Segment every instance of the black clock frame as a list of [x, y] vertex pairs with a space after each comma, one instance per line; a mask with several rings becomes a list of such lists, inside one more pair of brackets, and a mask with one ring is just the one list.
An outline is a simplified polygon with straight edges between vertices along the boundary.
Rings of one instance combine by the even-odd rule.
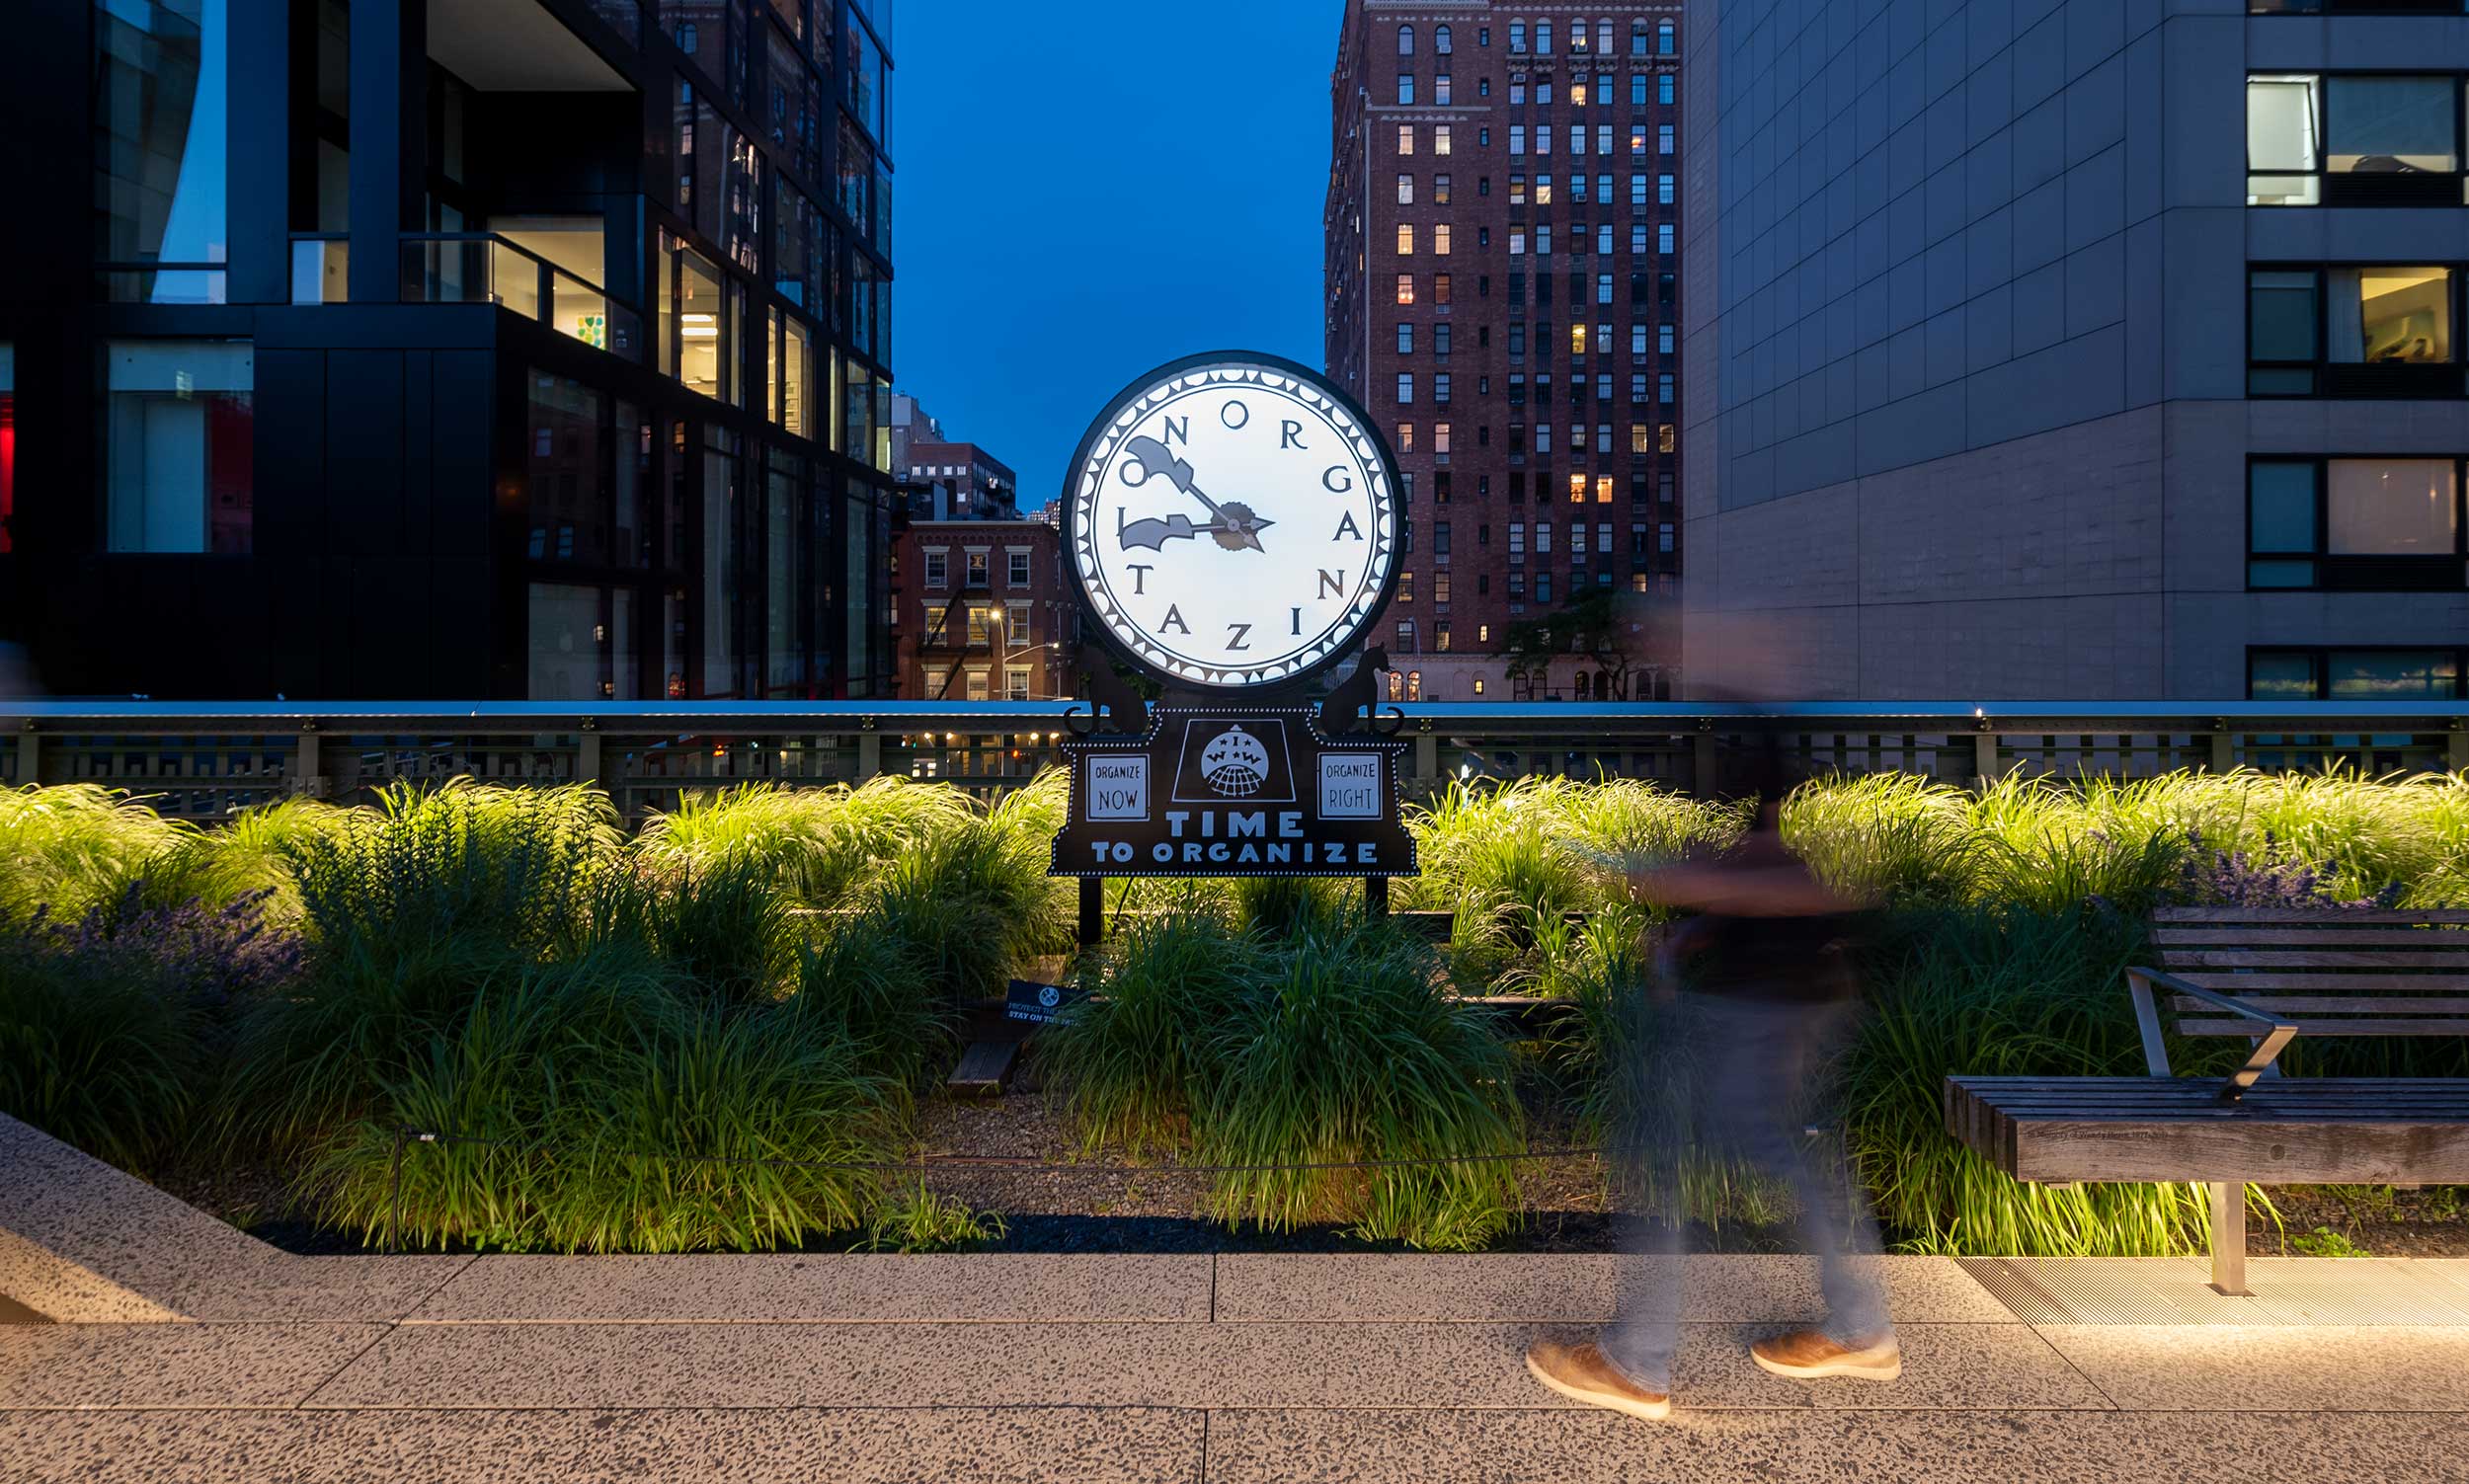
[[[1394, 599], [1404, 569], [1406, 503], [1403, 479], [1393, 447], [1366, 408], [1322, 373], [1282, 356], [1249, 351], [1222, 350], [1180, 357], [1140, 374], [1112, 395], [1080, 438], [1067, 467], [1059, 505], [1067, 576], [1082, 613], [1084, 633], [1094, 632], [1103, 651], [1163, 687], [1168, 694], [1206, 697], [1221, 702], [1234, 697], [1268, 698], [1293, 695], [1363, 648], [1363, 642]], [[1076, 559], [1077, 537], [1076, 488], [1080, 470], [1108, 425], [1127, 400], [1162, 379], [1232, 361], [1276, 371], [1310, 383], [1353, 417], [1371, 442], [1388, 483], [1394, 509], [1394, 558], [1363, 628], [1309, 667], [1293, 671], [1272, 681], [1227, 684], [1199, 681], [1153, 664], [1120, 640], [1099, 616]]]

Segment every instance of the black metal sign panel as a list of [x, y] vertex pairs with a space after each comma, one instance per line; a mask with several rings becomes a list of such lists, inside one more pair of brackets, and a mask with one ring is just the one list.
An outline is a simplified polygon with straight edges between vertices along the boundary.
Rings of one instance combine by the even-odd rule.
[[1012, 978], [1007, 983], [1006, 1014], [1008, 1019], [1036, 1024], [1051, 1023], [1061, 1018], [1064, 1012], [1087, 997], [1088, 990], [1078, 985], [1062, 985]]
[[1324, 738], [1310, 707], [1159, 708], [1145, 737], [1093, 738], [1064, 743], [1071, 774], [1069, 818], [1055, 840], [1051, 875], [1085, 877], [1408, 876], [1417, 872], [1413, 841], [1400, 822], [1399, 763], [1409, 743], [1371, 734]]

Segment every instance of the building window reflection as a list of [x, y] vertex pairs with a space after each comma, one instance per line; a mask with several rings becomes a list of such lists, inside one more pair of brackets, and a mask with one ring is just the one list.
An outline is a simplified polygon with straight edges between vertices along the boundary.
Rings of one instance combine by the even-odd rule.
[[108, 547], [115, 552], [243, 554], [253, 549], [253, 345], [244, 341], [111, 342], [107, 347], [107, 437], [106, 460]]
[[226, 208], [228, 0], [99, 0], [94, 9], [96, 54], [96, 220], [98, 260], [119, 270], [105, 274], [106, 298], [122, 301], [189, 303], [223, 302], [228, 236]]

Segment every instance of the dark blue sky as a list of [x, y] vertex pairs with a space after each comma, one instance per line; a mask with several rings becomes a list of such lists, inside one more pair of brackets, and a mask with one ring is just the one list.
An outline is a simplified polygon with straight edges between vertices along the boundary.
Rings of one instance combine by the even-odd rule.
[[1018, 471], [1024, 508], [1052, 500], [1077, 438], [1108, 397], [1149, 367], [1191, 351], [1244, 348], [1322, 364], [1322, 215], [1329, 151], [1329, 84], [1341, 0], [1078, 0], [1060, 6], [970, 0], [901, 0], [897, 18], [892, 154], [896, 171], [894, 366], [898, 389], [916, 395], [953, 437], [978, 443]]

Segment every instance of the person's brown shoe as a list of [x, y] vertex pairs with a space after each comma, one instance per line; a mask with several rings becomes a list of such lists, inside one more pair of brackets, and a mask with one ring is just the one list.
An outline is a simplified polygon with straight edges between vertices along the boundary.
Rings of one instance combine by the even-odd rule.
[[1668, 1418], [1673, 1407], [1669, 1395], [1641, 1389], [1611, 1364], [1594, 1342], [1571, 1346], [1549, 1340], [1537, 1340], [1526, 1352], [1526, 1367], [1537, 1379], [1551, 1389], [1579, 1402], [1622, 1412], [1644, 1420], [1657, 1421]]
[[1845, 1345], [1815, 1330], [1803, 1330], [1755, 1342], [1750, 1351], [1757, 1365], [1775, 1374], [1803, 1379], [1838, 1376], [1890, 1381], [1900, 1377], [1899, 1345], [1891, 1333], [1864, 1345]]

